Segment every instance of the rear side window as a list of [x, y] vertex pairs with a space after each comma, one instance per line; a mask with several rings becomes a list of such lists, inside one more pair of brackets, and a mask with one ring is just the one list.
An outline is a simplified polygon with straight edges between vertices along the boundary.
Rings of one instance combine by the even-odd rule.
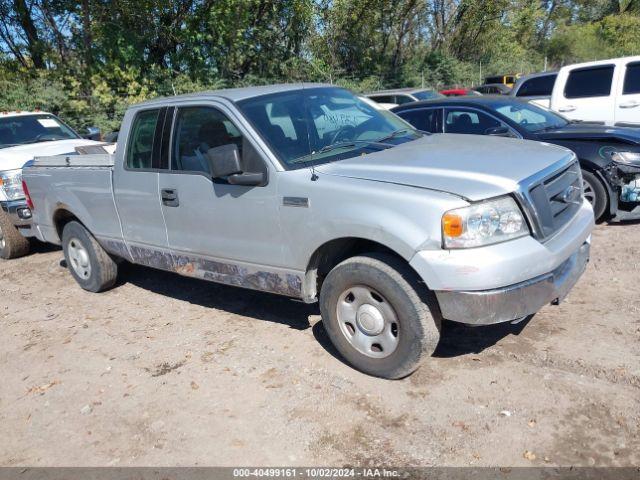
[[624, 84], [623, 91], [623, 95], [634, 94], [640, 94], [640, 62], [635, 62], [627, 65]]
[[569, 99], [578, 98], [601, 97], [609, 96], [611, 93], [611, 89], [614, 70], [614, 65], [607, 66], [579, 69], [574, 70], [570, 72], [565, 88], [565, 97]]
[[395, 98], [395, 103], [397, 103], [399, 105], [405, 104], [406, 103], [410, 103], [414, 101], [412, 98], [406, 95], [396, 95]]
[[488, 130], [497, 127], [506, 126], [501, 122], [488, 115], [481, 112], [470, 111], [465, 109], [446, 109], [445, 133], [483, 135], [487, 134]]
[[152, 157], [156, 127], [159, 115], [159, 110], [155, 109], [141, 112], [137, 114], [133, 122], [127, 153], [126, 162], [126, 166], [131, 169], [152, 169]]
[[546, 76], [537, 77], [524, 81], [515, 95], [519, 97], [538, 96], [551, 96], [557, 75], [548, 75]]
[[368, 97], [372, 100], [378, 103], [395, 103], [395, 97], [392, 95], [382, 95], [378, 96], [374, 96]]
[[436, 133], [434, 118], [436, 114], [437, 110], [431, 109], [414, 109], [412, 110], [405, 111], [397, 113], [399, 116], [408, 122], [418, 130], [424, 131], [432, 133]]

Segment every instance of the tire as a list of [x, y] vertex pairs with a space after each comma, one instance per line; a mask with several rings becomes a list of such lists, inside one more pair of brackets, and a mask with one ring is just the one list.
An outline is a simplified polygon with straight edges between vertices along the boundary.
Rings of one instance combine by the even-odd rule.
[[609, 200], [606, 188], [596, 175], [586, 170], [582, 170], [583, 180], [583, 187], [585, 191], [585, 197], [591, 204], [594, 210], [595, 221], [599, 221], [603, 219], [606, 213], [609, 204]]
[[323, 323], [328, 335], [336, 349], [351, 366], [367, 374], [388, 379], [397, 379], [405, 377], [414, 372], [425, 357], [431, 356], [438, 344], [440, 337], [440, 316], [434, 296], [419, 279], [416, 273], [403, 261], [391, 255], [373, 253], [347, 259], [335, 267], [324, 280], [320, 295], [320, 306]]
[[29, 254], [30, 245], [29, 240], [22, 236], [9, 217], [5, 212], [0, 211], [0, 258], [5, 259], [14, 259]]
[[81, 287], [85, 290], [96, 293], [109, 289], [114, 285], [117, 278], [117, 264], [99, 244], [83, 225], [75, 221], [66, 224], [63, 230], [62, 239], [65, 260], [70, 273]]

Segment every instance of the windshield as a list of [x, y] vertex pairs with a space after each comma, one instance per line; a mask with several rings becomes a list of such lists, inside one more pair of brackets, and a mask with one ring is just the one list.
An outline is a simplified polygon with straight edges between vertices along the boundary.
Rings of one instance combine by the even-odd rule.
[[495, 110], [530, 132], [533, 133], [562, 128], [568, 124], [568, 121], [561, 116], [549, 110], [527, 103], [512, 103], [508, 104], [497, 104], [493, 106]]
[[424, 91], [413, 92], [412, 95], [420, 100], [425, 100], [441, 98], [445, 98], [445, 96], [435, 91], [428, 90], [424, 90]]
[[322, 163], [344, 159], [392, 147], [398, 144], [419, 138], [422, 134], [418, 132], [410, 125], [396, 116], [387, 112], [382, 112], [344, 89], [327, 87], [304, 89], [256, 97], [239, 102], [239, 108], [253, 125], [278, 158], [289, 167], [313, 163]]
[[0, 118], [0, 148], [5, 148], [13, 146], [57, 140], [74, 139], [79, 138], [77, 134], [53, 115], [43, 114], [37, 114], [35, 115], [21, 115], [3, 118]]

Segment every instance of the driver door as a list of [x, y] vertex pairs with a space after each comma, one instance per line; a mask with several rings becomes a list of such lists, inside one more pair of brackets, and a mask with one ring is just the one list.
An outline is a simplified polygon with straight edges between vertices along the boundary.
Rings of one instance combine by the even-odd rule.
[[[269, 270], [283, 265], [284, 251], [279, 219], [276, 178], [266, 162], [244, 132], [237, 127], [230, 112], [221, 105], [188, 105], [178, 107], [172, 137], [170, 170], [160, 174], [159, 187], [169, 246], [176, 258], [177, 268], [181, 273], [243, 286], [243, 272]], [[207, 157], [207, 150], [233, 143], [238, 147], [245, 171], [264, 171], [268, 179], [264, 186], [250, 186], [232, 185], [222, 179], [213, 179]]]

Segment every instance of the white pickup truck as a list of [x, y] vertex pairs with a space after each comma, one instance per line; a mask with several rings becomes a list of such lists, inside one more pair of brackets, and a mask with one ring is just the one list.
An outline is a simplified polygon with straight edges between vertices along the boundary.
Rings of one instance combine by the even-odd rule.
[[551, 109], [560, 113], [569, 119], [614, 126], [640, 127], [640, 56], [634, 56], [564, 66], [558, 73], [551, 97]]
[[25, 255], [30, 250], [27, 238], [33, 236], [30, 226], [31, 212], [26, 202], [22, 184], [22, 167], [37, 155], [45, 156], [49, 155], [74, 154], [77, 147], [99, 144], [91, 138], [99, 137], [100, 133], [98, 129], [89, 129], [84, 138], [51, 113], [37, 112], [0, 112], [0, 258], [9, 259]]

